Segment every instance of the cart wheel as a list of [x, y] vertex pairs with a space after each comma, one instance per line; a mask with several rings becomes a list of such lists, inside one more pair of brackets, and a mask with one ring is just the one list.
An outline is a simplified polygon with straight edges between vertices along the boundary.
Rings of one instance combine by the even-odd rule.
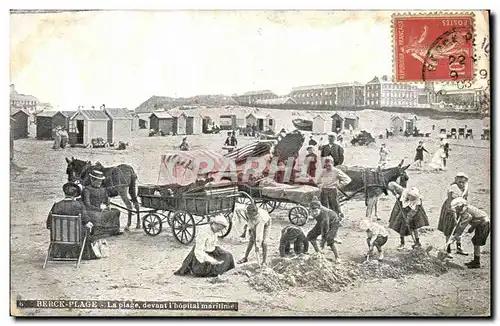
[[109, 148], [110, 147], [109, 143], [105, 143], [104, 146], [105, 148]]
[[268, 213], [271, 213], [276, 209], [277, 205], [276, 201], [264, 200], [258, 205], [262, 208], [266, 209]]
[[251, 200], [247, 197], [243, 196], [238, 196], [240, 197], [236, 197], [236, 203], [247, 205], [250, 205], [251, 204]]
[[217, 234], [219, 237], [224, 238], [229, 234], [232, 228], [232, 212], [229, 212], [225, 214], [224, 215], [228, 222], [229, 223], [228, 226]]
[[154, 213], [150, 213], [145, 216], [144, 216], [142, 225], [145, 232], [147, 234], [151, 236], [155, 236], [162, 232], [162, 221], [158, 214]]
[[177, 241], [181, 243], [186, 245], [192, 242], [195, 236], [195, 222], [193, 217], [190, 213], [183, 211], [176, 211], [172, 217], [172, 230], [173, 234]]
[[289, 214], [288, 214], [290, 222], [294, 225], [301, 226], [305, 225], [307, 221], [308, 216], [308, 212], [307, 211], [304, 207], [300, 206], [295, 206], [289, 210]]
[[164, 211], [160, 213], [158, 211], [157, 214], [159, 214], [162, 218], [162, 222], [167, 221], [168, 224], [171, 228], [172, 226], [172, 220], [171, 215], [172, 215], [170, 211]]

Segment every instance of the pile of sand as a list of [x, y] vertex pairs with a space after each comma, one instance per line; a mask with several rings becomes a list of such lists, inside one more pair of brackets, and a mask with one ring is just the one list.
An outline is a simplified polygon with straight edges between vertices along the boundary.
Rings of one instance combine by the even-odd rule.
[[255, 273], [250, 275], [248, 281], [251, 286], [259, 291], [273, 292], [286, 289], [290, 287], [305, 287], [328, 292], [336, 292], [352, 283], [359, 277], [354, 264], [348, 262], [340, 264], [336, 264], [332, 261], [318, 254], [311, 255], [301, 255], [286, 259], [276, 259], [273, 263], [272, 267]]
[[358, 280], [381, 279], [391, 278], [398, 279], [415, 274], [429, 274], [438, 276], [445, 273], [450, 269], [444, 263], [421, 249], [398, 253], [381, 262], [373, 260], [357, 264], [348, 260], [336, 265], [331, 259], [317, 254], [296, 256], [291, 258], [278, 258], [273, 260], [270, 267], [261, 269], [255, 264], [245, 266], [236, 274], [245, 274], [248, 278], [248, 282], [256, 291], [272, 292], [286, 290], [292, 287], [308, 288], [328, 292], [337, 292]]
[[374, 260], [370, 260], [359, 265], [360, 276], [365, 279], [374, 278], [402, 278], [402, 277], [414, 274], [429, 274], [438, 276], [448, 272], [449, 269], [444, 262], [432, 256], [428, 255], [426, 251], [422, 249], [417, 249], [406, 252], [404, 252], [395, 256], [396, 260], [389, 260], [381, 262]]

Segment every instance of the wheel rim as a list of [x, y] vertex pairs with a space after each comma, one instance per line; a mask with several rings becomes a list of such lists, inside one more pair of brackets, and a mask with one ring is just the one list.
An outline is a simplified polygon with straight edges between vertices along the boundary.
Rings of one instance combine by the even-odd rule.
[[249, 198], [242, 196], [238, 197], [236, 197], [236, 203], [242, 204], [249, 205], [251, 204], [251, 200]]
[[306, 209], [302, 207], [293, 207], [289, 212], [289, 219], [292, 224], [300, 226], [304, 225], [307, 221], [307, 218], [308, 214]]
[[195, 233], [195, 224], [192, 215], [186, 212], [182, 211], [177, 211], [172, 218], [172, 229], [174, 237], [182, 244], [188, 244], [194, 239]]
[[143, 228], [145, 232], [149, 235], [155, 236], [159, 234], [161, 232], [162, 228], [162, 222], [160, 218], [157, 214], [149, 214], [144, 217], [143, 224]]
[[260, 207], [266, 209], [266, 210], [268, 213], [272, 213], [275, 209], [276, 207], [276, 203], [275, 201], [271, 201], [265, 200], [261, 202]]
[[227, 212], [229, 213], [224, 214], [224, 216], [228, 222], [228, 226], [224, 229], [218, 232], [217, 235], [222, 238], [226, 237], [230, 232], [232, 228], [232, 212]]

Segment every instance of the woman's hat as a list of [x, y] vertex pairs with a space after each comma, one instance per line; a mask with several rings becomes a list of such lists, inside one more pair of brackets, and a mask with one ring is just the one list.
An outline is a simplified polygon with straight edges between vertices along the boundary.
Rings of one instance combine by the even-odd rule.
[[96, 179], [100, 180], [104, 180], [105, 179], [104, 175], [101, 171], [95, 170], [90, 173], [90, 177]]
[[457, 173], [455, 177], [458, 178], [464, 178], [468, 180], [468, 176], [464, 173], [462, 172], [458, 172], [460, 173]]
[[462, 197], [458, 197], [451, 201], [450, 205], [452, 209], [456, 209], [455, 208], [467, 205], [467, 201], [463, 198]]
[[226, 218], [221, 214], [219, 214], [214, 217], [211, 222], [214, 223], [218, 224], [225, 227], [228, 227], [229, 224]]
[[418, 188], [414, 187], [413, 187], [408, 191], [407, 195], [412, 197], [416, 199], [421, 199], [420, 193]]
[[321, 207], [321, 203], [318, 198], [317, 196], [314, 196], [312, 200], [311, 199], [310, 208], [313, 209], [317, 209]]
[[62, 188], [65, 195], [70, 196], [77, 197], [81, 195], [81, 187], [75, 183], [69, 182], [65, 184], [64, 184]]

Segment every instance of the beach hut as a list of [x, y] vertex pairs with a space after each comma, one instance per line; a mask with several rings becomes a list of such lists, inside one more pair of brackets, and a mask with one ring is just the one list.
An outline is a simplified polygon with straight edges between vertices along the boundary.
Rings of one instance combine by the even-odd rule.
[[413, 133], [413, 131], [416, 126], [416, 116], [404, 116], [396, 115], [391, 117], [391, 127], [393, 130], [394, 135], [404, 135], [405, 132], [412, 133]]
[[344, 119], [337, 113], [335, 113], [335, 114], [331, 116], [331, 131], [332, 131], [336, 132], [338, 129], [342, 130], [344, 125]]
[[11, 125], [13, 137], [15, 139], [27, 138], [29, 133], [28, 131], [29, 127], [29, 120], [31, 116], [31, 115], [27, 110], [23, 109], [18, 109], [20, 110], [15, 110], [11, 117], [13, 120], [11, 121]]
[[180, 116], [184, 116], [181, 118], [185, 119], [185, 132], [182, 134], [189, 135], [194, 135], [201, 134], [202, 132], [203, 117], [196, 111], [192, 110], [194, 111], [185, 111], [181, 113], [180, 113], [179, 117], [179, 121], [181, 121]]
[[68, 131], [70, 118], [76, 111], [44, 111], [36, 115], [36, 139], [55, 139], [55, 133], [54, 129], [58, 126], [66, 128]]
[[154, 111], [150, 116], [149, 121], [150, 129], [157, 131], [160, 129], [167, 134], [172, 134], [177, 133], [177, 121], [169, 112], [165, 111]]
[[236, 115], [232, 114], [234, 115], [220, 115], [220, 129], [223, 130], [236, 130], [237, 128], [237, 119]]
[[10, 117], [10, 161], [12, 161], [14, 157], [14, 137], [13, 133], [12, 124], [15, 120], [14, 118]]
[[324, 134], [328, 133], [331, 125], [329, 119], [325, 118], [323, 115], [317, 114], [313, 119], [312, 133], [315, 134]]
[[252, 125], [256, 125], [258, 131], [262, 131], [266, 130], [269, 124], [268, 123], [268, 116], [252, 113], [250, 113], [250, 114], [246, 116], [246, 124], [252, 126]]
[[103, 110], [78, 110], [70, 117], [69, 126], [69, 143], [72, 145], [78, 144], [87, 145], [91, 143], [92, 139], [102, 138], [105, 142], [108, 138], [108, 124], [109, 118]]
[[359, 117], [355, 115], [345, 115], [344, 118], [344, 128], [347, 130], [349, 130], [352, 125], [352, 127], [353, 131], [354, 130], [359, 128]]
[[133, 121], [134, 119], [127, 109], [117, 108], [104, 108], [104, 113], [109, 117], [108, 124], [108, 139], [107, 137], [109, 143], [117, 143], [118, 141], [129, 142], [131, 139], [131, 132], [133, 129]]

